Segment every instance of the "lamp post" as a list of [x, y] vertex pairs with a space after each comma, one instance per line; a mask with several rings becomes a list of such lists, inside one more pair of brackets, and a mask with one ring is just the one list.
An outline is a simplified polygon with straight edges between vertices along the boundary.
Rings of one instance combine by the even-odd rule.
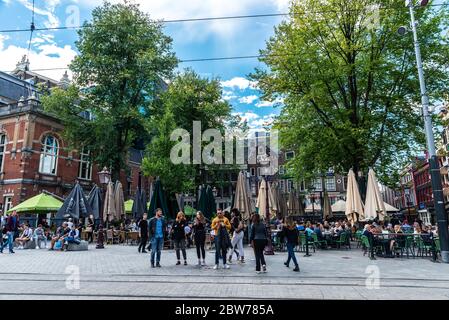
[[[438, 223], [438, 231], [440, 240], [442, 261], [445, 263], [449, 263], [449, 245], [448, 222], [444, 206], [444, 202], [440, 172], [433, 134], [432, 116], [429, 111], [429, 98], [427, 92], [424, 75], [420, 46], [417, 33], [417, 25], [414, 12], [415, 4], [415, 0], [406, 0], [406, 6], [409, 10], [411, 21], [411, 28], [413, 33], [416, 61], [418, 72], [420, 88], [422, 108], [429, 158], [430, 169], [435, 211]], [[401, 27], [398, 31], [399, 34], [404, 35], [407, 31], [407, 27]], [[428, 0], [422, 0], [419, 6], [424, 7], [428, 4]]]
[[[103, 199], [103, 205], [104, 203], [106, 192], [106, 188], [109, 183], [111, 180], [111, 173], [106, 166], [104, 166], [102, 171], [98, 172], [99, 180], [100, 183], [102, 187]], [[101, 212], [103, 212], [103, 208], [101, 208]]]

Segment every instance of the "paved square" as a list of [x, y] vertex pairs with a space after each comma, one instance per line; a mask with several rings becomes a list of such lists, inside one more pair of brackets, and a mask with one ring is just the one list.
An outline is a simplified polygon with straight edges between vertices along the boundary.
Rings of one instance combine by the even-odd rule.
[[298, 274], [282, 265], [286, 258], [286, 253], [277, 253], [273, 256], [266, 256], [268, 273], [259, 275], [255, 273], [255, 264], [251, 248], [245, 248], [247, 262], [243, 265], [234, 263], [229, 270], [213, 270], [214, 255], [213, 251], [207, 251], [207, 268], [197, 267], [196, 251], [192, 248], [187, 251], [189, 266], [175, 266], [176, 258], [173, 250], [164, 250], [162, 254], [162, 268], [150, 269], [150, 254], [138, 254], [136, 246], [113, 245], [97, 251], [92, 245], [87, 252], [52, 252], [45, 250], [17, 250], [15, 255], [5, 253], [0, 255], [0, 299], [17, 299], [21, 298], [40, 299], [63, 299], [68, 297], [74, 299], [216, 299], [380, 299], [449, 299], [449, 265], [433, 262], [424, 258], [379, 259], [372, 261], [362, 255], [361, 249], [317, 251], [310, 257], [303, 257], [305, 253], [297, 253], [301, 270]]

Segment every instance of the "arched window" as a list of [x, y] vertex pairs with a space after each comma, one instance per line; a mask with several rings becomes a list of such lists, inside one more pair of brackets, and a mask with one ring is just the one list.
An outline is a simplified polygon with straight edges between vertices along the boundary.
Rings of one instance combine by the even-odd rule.
[[92, 166], [90, 158], [90, 152], [87, 148], [83, 148], [80, 154], [79, 173], [79, 175], [78, 175], [80, 179], [91, 180], [92, 176]]
[[42, 146], [40, 158], [40, 164], [39, 169], [40, 173], [56, 175], [59, 146], [57, 139], [53, 136], [49, 135], [45, 135], [42, 140]]
[[4, 163], [6, 147], [6, 143], [7, 143], [6, 139], [6, 135], [4, 134], [0, 134], [0, 172], [3, 172]]

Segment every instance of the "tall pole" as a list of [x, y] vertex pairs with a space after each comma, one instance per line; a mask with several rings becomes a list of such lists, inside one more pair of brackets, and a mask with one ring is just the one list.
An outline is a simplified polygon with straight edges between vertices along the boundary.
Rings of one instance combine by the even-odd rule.
[[414, 4], [412, 0], [408, 0], [407, 5], [409, 9], [411, 20], [411, 25], [413, 32], [414, 43], [417, 67], [418, 71], [422, 104], [422, 108], [424, 120], [425, 129], [429, 158], [431, 179], [434, 201], [435, 211], [438, 223], [438, 231], [440, 240], [442, 261], [445, 263], [449, 263], [449, 244], [448, 223], [445, 210], [440, 171], [437, 158], [432, 127], [432, 121], [431, 116], [429, 113], [429, 99], [427, 93], [422, 62], [420, 47], [417, 32], [414, 10]]

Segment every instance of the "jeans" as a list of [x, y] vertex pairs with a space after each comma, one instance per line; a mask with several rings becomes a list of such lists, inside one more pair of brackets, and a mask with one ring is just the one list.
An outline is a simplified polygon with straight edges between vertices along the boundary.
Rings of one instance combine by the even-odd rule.
[[232, 256], [236, 246], [237, 246], [238, 250], [238, 254], [240, 257], [244, 257], [243, 242], [244, 232], [242, 231], [239, 233], [234, 232], [233, 237], [231, 243], [232, 247], [231, 256], [230, 256], [232, 259]]
[[221, 247], [218, 236], [217, 238], [216, 236], [214, 240], [215, 244], [215, 264], [218, 265], [219, 263], [220, 258], [220, 254], [223, 261], [223, 265], [225, 265], [226, 264], [227, 250], [225, 247]]
[[297, 268], [298, 264], [295, 254], [294, 250], [295, 246], [295, 244], [291, 243], [287, 243], [286, 245], [288, 253], [288, 258], [286, 263], [288, 267], [291, 259]]
[[163, 238], [159, 238], [153, 237], [151, 240], [151, 263], [154, 264], [155, 260], [155, 254], [156, 256], [156, 262], [159, 263], [160, 261], [161, 256], [161, 252], [163, 245], [164, 240]]
[[264, 254], [263, 252], [267, 243], [267, 240], [263, 239], [255, 239], [254, 242], [254, 247], [256, 262], [256, 271], [260, 271], [261, 267], [261, 265], [266, 265], [265, 259], [264, 258]]
[[182, 251], [182, 254], [185, 261], [187, 260], [186, 251], [185, 246], [186, 248], [186, 240], [183, 238], [179, 239], [175, 239], [174, 241], [174, 245], [176, 253], [177, 259], [179, 262], [180, 258], [180, 251]]
[[142, 249], [142, 251], [145, 250], [146, 244], [148, 240], [148, 235], [142, 235], [140, 243], [138, 249], [139, 253]]
[[7, 234], [8, 238], [8, 242], [3, 244], [1, 252], [5, 248], [8, 243], [9, 247], [9, 252], [13, 252], [14, 242], [14, 234], [15, 232], [8, 231]]
[[37, 236], [36, 235], [35, 240], [37, 247], [41, 248], [42, 247], [41, 244], [44, 243], [44, 248], [46, 248], [47, 244], [47, 240], [45, 236]]
[[197, 254], [198, 259], [201, 259], [201, 256], [204, 261], [205, 257], [205, 238], [203, 237], [201, 238], [199, 237], [195, 239], [195, 243]]

